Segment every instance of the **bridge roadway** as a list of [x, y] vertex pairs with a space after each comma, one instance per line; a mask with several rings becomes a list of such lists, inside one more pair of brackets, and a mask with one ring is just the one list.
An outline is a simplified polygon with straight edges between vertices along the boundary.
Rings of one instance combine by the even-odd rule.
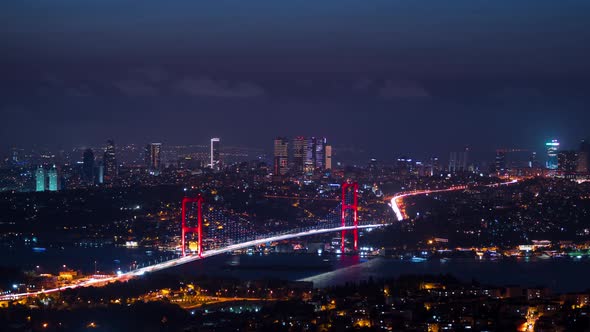
[[[297, 233], [291, 233], [263, 238], [231, 245], [223, 248], [210, 250], [203, 252], [202, 257], [195, 255], [191, 255], [170, 260], [134, 270], [111, 277], [98, 279], [93, 278], [79, 283], [62, 287], [34, 292], [11, 294], [0, 296], [0, 301], [10, 300], [14, 300], [25, 297], [34, 296], [82, 287], [107, 285], [106, 284], [117, 281], [125, 281], [147, 273], [151, 273], [178, 266], [192, 262], [197, 260], [222, 254], [270, 242], [279, 241], [296, 238], [332, 232], [339, 232], [345, 230], [353, 230], [355, 226], [344, 226], [346, 227], [323, 228], [305, 231]], [[449, 188], [434, 190], [426, 190], [416, 191], [399, 194], [391, 198], [391, 207], [396, 216], [399, 221], [406, 219], [398, 204], [398, 200], [405, 197], [419, 195], [452, 191], [463, 190], [467, 189], [467, 186], [458, 186]], [[359, 225], [358, 229], [376, 228], [386, 226], [386, 224], [370, 224], [366, 225]], [[490, 187], [512, 184], [518, 181], [513, 179], [513, 181], [488, 185]]]

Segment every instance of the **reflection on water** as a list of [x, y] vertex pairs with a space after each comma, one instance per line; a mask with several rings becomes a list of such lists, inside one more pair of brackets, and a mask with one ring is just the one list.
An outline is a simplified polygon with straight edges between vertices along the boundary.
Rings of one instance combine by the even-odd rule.
[[420, 263], [383, 258], [376, 258], [367, 262], [357, 265], [304, 278], [302, 280], [313, 282], [315, 287], [324, 287], [370, 279], [390, 278], [406, 274], [451, 274], [465, 281], [477, 280], [482, 283], [501, 286], [503, 285], [516, 284], [524, 286], [547, 286], [557, 292], [565, 292], [582, 291], [590, 288], [587, 276], [590, 271], [590, 260], [516, 260], [486, 261], [477, 260], [447, 261], [432, 260]]

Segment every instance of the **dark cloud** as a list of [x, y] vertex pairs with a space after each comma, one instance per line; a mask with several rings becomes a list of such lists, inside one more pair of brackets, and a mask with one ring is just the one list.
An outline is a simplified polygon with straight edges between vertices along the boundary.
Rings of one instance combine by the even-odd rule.
[[200, 77], [198, 78], [188, 78], [181, 80], [174, 85], [174, 89], [179, 93], [191, 96], [218, 97], [241, 98], [257, 97], [265, 95], [265, 90], [260, 86], [251, 82], [232, 82], [225, 80], [216, 80], [206, 77]]
[[155, 86], [143, 81], [137, 80], [124, 80], [115, 82], [114, 85], [119, 91], [125, 95], [134, 97], [138, 97], [155, 96], [160, 94], [160, 90]]
[[426, 98], [430, 97], [430, 93], [424, 89], [421, 85], [416, 82], [408, 81], [386, 80], [383, 85], [383, 86], [379, 88], [379, 95], [383, 98], [387, 99], [400, 98]]

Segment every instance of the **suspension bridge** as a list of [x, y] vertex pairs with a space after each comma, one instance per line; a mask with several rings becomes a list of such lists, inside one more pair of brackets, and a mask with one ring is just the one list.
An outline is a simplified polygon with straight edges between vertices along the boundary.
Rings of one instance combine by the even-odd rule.
[[[156, 272], [211, 257], [247, 248], [285, 240], [336, 232], [341, 232], [341, 244], [340, 252], [345, 253], [347, 231], [352, 231], [353, 237], [352, 250], [358, 250], [358, 235], [359, 229], [371, 229], [386, 226], [386, 224], [367, 220], [358, 220], [358, 184], [354, 182], [346, 182], [341, 186], [342, 190], [341, 202], [331, 216], [338, 214], [338, 218], [328, 218], [320, 220], [313, 224], [286, 231], [263, 234], [247, 235], [246, 226], [233, 227], [231, 232], [222, 232], [223, 228], [219, 229], [214, 227], [206, 233], [211, 237], [210, 241], [204, 238], [203, 225], [204, 215], [208, 223], [214, 222], [221, 223], [235, 222], [210, 212], [203, 213], [203, 200], [202, 196], [192, 197], [185, 197], [182, 202], [181, 211], [181, 255], [172, 259], [147, 265], [124, 272], [120, 271], [116, 275], [103, 278], [93, 278], [62, 287], [31, 292], [9, 294], [0, 296], [0, 300], [16, 300], [20, 298], [52, 293], [74, 288], [94, 286], [102, 286], [117, 281], [125, 281], [149, 273]], [[434, 190], [423, 190], [401, 193], [391, 197], [390, 203], [392, 210], [399, 222], [408, 218], [403, 207], [403, 198], [411, 196], [453, 191], [465, 190], [468, 186], [457, 186], [449, 188]], [[196, 225], [190, 223], [188, 209], [191, 204], [197, 207]], [[197, 238], [196, 248], [188, 249], [186, 239], [189, 234]], [[516, 181], [499, 184], [488, 185], [493, 186], [515, 183]], [[248, 223], [244, 219], [241, 223]]]

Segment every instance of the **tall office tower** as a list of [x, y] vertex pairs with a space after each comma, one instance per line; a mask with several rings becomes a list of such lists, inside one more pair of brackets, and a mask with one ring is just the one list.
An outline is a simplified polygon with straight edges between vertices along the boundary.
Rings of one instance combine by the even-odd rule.
[[94, 166], [95, 158], [92, 149], [89, 148], [84, 151], [83, 156], [83, 165], [82, 170], [83, 180], [87, 183], [91, 184], [94, 183]]
[[48, 187], [49, 191], [57, 191], [58, 189], [58, 172], [56, 166], [57, 165], [53, 165], [48, 172]]
[[467, 166], [468, 160], [468, 158], [469, 148], [465, 148], [465, 150], [460, 152], [452, 152], [450, 153], [449, 164], [449, 172], [453, 173], [460, 172], [464, 172], [468, 170]]
[[431, 162], [431, 167], [430, 176], [433, 176], [440, 173], [440, 167], [439, 158], [437, 157], [431, 157], [430, 164]]
[[314, 163], [315, 155], [315, 139], [314, 137], [310, 137], [306, 139], [306, 140], [304, 160], [304, 172], [309, 174], [313, 172], [315, 168], [315, 161]]
[[304, 170], [305, 161], [306, 145], [306, 139], [301, 136], [294, 138], [293, 143], [293, 165], [292, 170], [297, 174], [302, 174]]
[[549, 142], [546, 143], [547, 155], [546, 168], [551, 170], [555, 170], [558, 169], [558, 152], [560, 144], [557, 139], [554, 139]]
[[582, 140], [580, 144], [580, 148], [578, 152], [578, 156], [577, 171], [578, 173], [587, 174], [590, 172], [590, 143], [584, 140]]
[[117, 176], [118, 172], [115, 149], [115, 145], [114, 140], [107, 140], [107, 144], [104, 155], [103, 159], [104, 173], [104, 178], [107, 182], [111, 182]]
[[495, 165], [495, 171], [498, 175], [502, 175], [506, 173], [506, 150], [502, 149], [498, 149], [496, 152]]
[[529, 168], [539, 168], [539, 164], [536, 152], [532, 152], [530, 156], [529, 163]]
[[562, 174], [566, 176], [575, 174], [576, 170], [577, 170], [578, 154], [576, 151], [559, 151], [558, 154], [558, 169]]
[[330, 145], [326, 145], [325, 150], [325, 168], [328, 169], [332, 169], [332, 146]]
[[214, 170], [220, 170], [221, 166], [220, 151], [220, 138], [211, 138], [210, 144], [210, 167]]
[[104, 162], [100, 161], [96, 167], [95, 172], [95, 178], [96, 184], [103, 184], [105, 179], [105, 169]]
[[327, 142], [326, 138], [322, 137], [320, 138], [316, 138], [312, 141], [314, 141], [314, 158], [313, 156], [314, 165], [315, 169], [324, 170], [326, 169], [326, 146]]
[[149, 172], [155, 175], [159, 174], [161, 167], [161, 149], [162, 143], [151, 143], [146, 146], [145, 154], [145, 158], [146, 166]]
[[45, 169], [41, 166], [39, 166], [36, 171], [35, 173], [36, 185], [36, 191], [39, 192], [45, 191], [46, 187], [45, 185], [46, 181], [46, 176]]
[[274, 170], [273, 175], [285, 175], [288, 171], [288, 139], [285, 137], [277, 137], [274, 141]]

